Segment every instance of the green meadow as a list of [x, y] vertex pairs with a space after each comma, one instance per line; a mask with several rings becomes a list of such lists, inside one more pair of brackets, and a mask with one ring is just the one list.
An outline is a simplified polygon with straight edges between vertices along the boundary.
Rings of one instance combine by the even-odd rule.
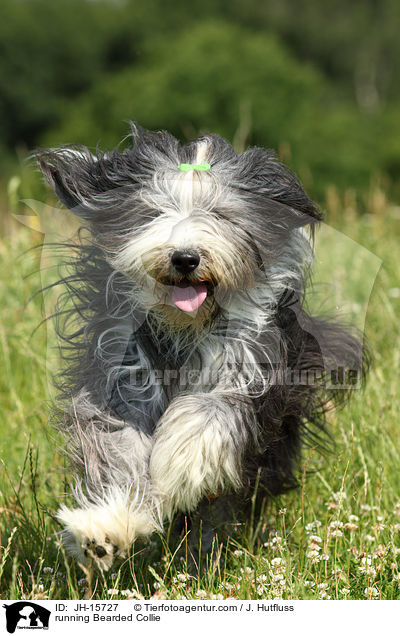
[[399, 324], [400, 302], [400, 208], [393, 205], [377, 185], [357, 203], [350, 192], [341, 197], [332, 189], [327, 194], [326, 224], [316, 242], [316, 279], [310, 303], [327, 303], [364, 329], [374, 358], [365, 389], [355, 391], [352, 401], [343, 409], [329, 413], [328, 429], [335, 442], [334, 450], [324, 454], [312, 447], [305, 449], [298, 489], [271, 501], [262, 518], [253, 517], [228, 541], [215, 546], [219, 554], [207, 575], [200, 569], [198, 578], [189, 573], [179, 544], [185, 545], [186, 537], [175, 538], [166, 527], [165, 535], [154, 535], [148, 543], [135, 546], [135, 554], [112, 573], [94, 575], [90, 585], [80, 567], [65, 554], [54, 515], [71, 481], [59, 449], [59, 439], [48, 422], [51, 399], [50, 380], [58, 367], [57, 350], [50, 323], [42, 320], [55, 304], [57, 289], [35, 295], [40, 288], [57, 277], [57, 253], [41, 248], [42, 234], [11, 218], [4, 203], [2, 238], [0, 242], [0, 303], [3, 311], [0, 326], [0, 513], [0, 597], [20, 599], [55, 599], [92, 597], [98, 599], [158, 598], [163, 599], [400, 599], [400, 329]]

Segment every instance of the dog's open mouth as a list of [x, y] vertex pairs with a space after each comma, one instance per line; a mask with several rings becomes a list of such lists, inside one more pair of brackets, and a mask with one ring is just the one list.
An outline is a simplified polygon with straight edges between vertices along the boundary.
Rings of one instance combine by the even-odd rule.
[[204, 281], [193, 283], [187, 280], [183, 280], [174, 284], [172, 295], [172, 301], [176, 307], [185, 312], [192, 312], [198, 309], [202, 305], [206, 298], [208, 293], [208, 287], [206, 282]]

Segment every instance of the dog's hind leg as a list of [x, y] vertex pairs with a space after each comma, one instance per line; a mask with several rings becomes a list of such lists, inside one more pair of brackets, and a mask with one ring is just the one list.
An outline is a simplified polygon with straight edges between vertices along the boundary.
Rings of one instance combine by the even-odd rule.
[[102, 570], [108, 570], [115, 559], [127, 555], [138, 536], [147, 536], [161, 526], [156, 504], [152, 494], [148, 474], [148, 464], [152, 443], [151, 437], [114, 418], [95, 419], [84, 421], [75, 415], [66, 426], [69, 437], [69, 452], [81, 476], [73, 490], [78, 507], [73, 509], [62, 506], [58, 513], [58, 517], [65, 527], [64, 535], [68, 548], [83, 564], [93, 562]]
[[196, 510], [189, 516], [187, 545], [184, 546], [185, 550], [186, 564], [189, 572], [197, 576], [201, 571], [212, 572], [216, 566], [223, 561], [224, 544], [241, 531], [244, 525], [245, 514], [243, 510], [243, 492], [235, 493], [218, 497], [206, 498], [202, 500]]
[[155, 440], [150, 459], [150, 474], [153, 484], [160, 494], [164, 515], [171, 516], [175, 510], [192, 511], [204, 497], [240, 488], [242, 480], [242, 460], [248, 437], [246, 422], [246, 409], [235, 409], [228, 396], [216, 392], [179, 396], [172, 402], [158, 423], [155, 434]]

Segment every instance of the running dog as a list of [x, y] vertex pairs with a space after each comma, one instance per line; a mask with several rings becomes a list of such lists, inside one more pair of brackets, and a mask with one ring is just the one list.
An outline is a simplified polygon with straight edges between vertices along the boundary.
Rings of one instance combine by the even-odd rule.
[[107, 571], [116, 559], [128, 555], [136, 539], [160, 530], [176, 511], [202, 517], [203, 529], [211, 538], [238, 508], [244, 508], [256, 486], [258, 498], [280, 493], [295, 485], [302, 445], [323, 433], [325, 409], [347, 392], [337, 389], [339, 375], [350, 388], [362, 375], [363, 357], [360, 339], [334, 322], [310, 316], [304, 309], [304, 295], [313, 254], [313, 229], [323, 217], [294, 174], [279, 162], [272, 151], [254, 146], [239, 155], [223, 138], [211, 133], [183, 145], [167, 132], [150, 132], [132, 124], [132, 148], [93, 154], [85, 147], [75, 146], [37, 152], [40, 169], [64, 205], [81, 218], [87, 233], [73, 246], [72, 268], [61, 281], [66, 287], [66, 303], [59, 315], [68, 318], [59, 326], [67, 362], [59, 379], [63, 413], [58, 422], [67, 439], [66, 450], [77, 472], [73, 490], [76, 507], [62, 506], [58, 513], [71, 549], [80, 561]]

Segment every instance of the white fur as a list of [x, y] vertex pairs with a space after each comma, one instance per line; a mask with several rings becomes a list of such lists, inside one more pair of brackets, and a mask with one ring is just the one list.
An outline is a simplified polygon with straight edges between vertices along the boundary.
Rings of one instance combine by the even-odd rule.
[[[137, 500], [129, 489], [119, 489], [115, 487], [109, 490], [98, 503], [72, 510], [63, 505], [58, 512], [57, 517], [65, 527], [67, 539], [73, 538], [70, 548], [82, 563], [86, 563], [92, 559], [100, 569], [108, 570], [115, 557], [121, 558], [127, 555], [136, 538], [140, 536], [147, 536], [160, 526], [154, 511], [146, 504]], [[98, 545], [105, 549], [106, 554], [100, 558], [97, 557], [95, 549]]]
[[[221, 282], [221, 293], [225, 294], [226, 288], [235, 288], [239, 286], [243, 263], [236, 246], [229, 241], [229, 226], [220, 220], [218, 222], [212, 214], [204, 215], [193, 213], [189, 216], [184, 215], [180, 216], [176, 211], [163, 214], [130, 239], [120, 253], [112, 259], [112, 266], [127, 273], [139, 283], [139, 298], [144, 307], [149, 309], [161, 303], [173, 305], [170, 296], [172, 288], [155, 282], [158, 272], [154, 270], [155, 263], [160, 262], [159, 268], [168, 272], [170, 255], [176, 250], [201, 247], [202, 260], [195, 274], [200, 278], [208, 278], [210, 270]], [[219, 294], [218, 285], [215, 293]]]
[[196, 156], [195, 164], [200, 164], [206, 162], [209, 146], [207, 139], [202, 139], [204, 140], [201, 140], [197, 143]]
[[[217, 494], [228, 489], [237, 489], [241, 486], [240, 459], [232, 438], [226, 434], [226, 418], [234, 419], [234, 412], [228, 408], [223, 409], [218, 401], [213, 403], [212, 395], [203, 394], [199, 396], [185, 396], [177, 398], [173, 401], [158, 424], [154, 445], [150, 460], [150, 473], [152, 482], [160, 492], [164, 506], [164, 514], [171, 516], [175, 509], [192, 511], [204, 496]], [[238, 437], [244, 434], [237, 430]]]

